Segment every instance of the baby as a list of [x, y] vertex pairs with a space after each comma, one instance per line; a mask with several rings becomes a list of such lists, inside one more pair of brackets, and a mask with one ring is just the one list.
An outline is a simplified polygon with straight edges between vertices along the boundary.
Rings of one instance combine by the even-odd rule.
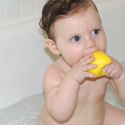
[[106, 39], [99, 14], [97, 9], [94, 3], [90, 0], [49, 0], [44, 6], [42, 14], [42, 18], [40, 22], [41, 27], [46, 31], [48, 37], [45, 41], [46, 46], [56, 55], [60, 55], [60, 58], [55, 61], [52, 65], [50, 65], [45, 73], [43, 83], [45, 92], [46, 102], [42, 109], [39, 117], [39, 121], [41, 125], [125, 125], [125, 111], [117, 108], [105, 102], [104, 103], [104, 98], [107, 84], [110, 83], [113, 87], [117, 93], [121, 100], [125, 101], [125, 71], [117, 60], [112, 57], [109, 57], [112, 59], [112, 63], [104, 67], [103, 70], [106, 74], [105, 76], [97, 77], [87, 71], [93, 69], [98, 66], [94, 64], [91, 64], [94, 60], [92, 53], [96, 51], [106, 51]]

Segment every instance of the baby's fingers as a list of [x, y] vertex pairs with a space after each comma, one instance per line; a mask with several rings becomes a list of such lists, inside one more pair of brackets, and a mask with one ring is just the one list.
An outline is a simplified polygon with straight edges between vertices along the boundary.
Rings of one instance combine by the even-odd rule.
[[95, 78], [97, 77], [93, 74], [88, 72], [85, 72], [84, 75], [85, 77], [90, 78]]
[[89, 57], [90, 58], [80, 60], [82, 65], [82, 66], [87, 65], [93, 62], [95, 60], [92, 56], [91, 58]]
[[114, 63], [113, 63], [109, 65], [108, 65], [105, 67], [104, 67], [103, 71], [106, 72], [106, 76], [112, 77], [116, 74], [115, 67], [116, 67]]
[[85, 72], [89, 70], [97, 67], [97, 65], [93, 64], [89, 64], [91, 65], [86, 65], [82, 67], [82, 70]]
[[88, 72], [88, 70], [92, 69], [97, 67], [97, 65], [93, 65], [91, 64], [89, 65], [83, 66], [82, 69], [84, 73], [85, 78], [86, 77], [93, 78], [97, 77], [93, 74]]

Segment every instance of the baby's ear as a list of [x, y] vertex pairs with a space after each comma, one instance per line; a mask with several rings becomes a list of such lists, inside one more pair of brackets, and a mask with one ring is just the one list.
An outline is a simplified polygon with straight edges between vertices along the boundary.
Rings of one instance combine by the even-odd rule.
[[54, 41], [50, 39], [46, 39], [45, 42], [45, 44], [51, 51], [53, 53], [56, 55], [59, 55], [60, 53], [55, 42]]

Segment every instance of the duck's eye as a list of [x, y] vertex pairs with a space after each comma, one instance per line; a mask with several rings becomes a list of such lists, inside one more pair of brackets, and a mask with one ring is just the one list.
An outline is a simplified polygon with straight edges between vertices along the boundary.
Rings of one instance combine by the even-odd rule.
[[101, 29], [94, 29], [96, 30], [92, 31], [92, 35], [98, 35], [100, 30]]
[[71, 41], [76, 42], [80, 40], [80, 37], [78, 36], [73, 36], [75, 37], [71, 38]]

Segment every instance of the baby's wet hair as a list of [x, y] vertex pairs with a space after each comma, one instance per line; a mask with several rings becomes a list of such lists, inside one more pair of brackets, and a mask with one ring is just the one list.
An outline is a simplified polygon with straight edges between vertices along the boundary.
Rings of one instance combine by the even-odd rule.
[[94, 1], [88, 0], [48, 0], [48, 1], [44, 6], [42, 12], [42, 17], [39, 23], [40, 27], [47, 33], [49, 39], [51, 39], [55, 41], [55, 38], [54, 31], [51, 30], [54, 28], [52, 28], [54, 24], [56, 21], [57, 20], [64, 17], [71, 15], [82, 10], [84, 11], [89, 7], [91, 6], [89, 5], [94, 5], [95, 9], [98, 11], [94, 3], [92, 2]]

